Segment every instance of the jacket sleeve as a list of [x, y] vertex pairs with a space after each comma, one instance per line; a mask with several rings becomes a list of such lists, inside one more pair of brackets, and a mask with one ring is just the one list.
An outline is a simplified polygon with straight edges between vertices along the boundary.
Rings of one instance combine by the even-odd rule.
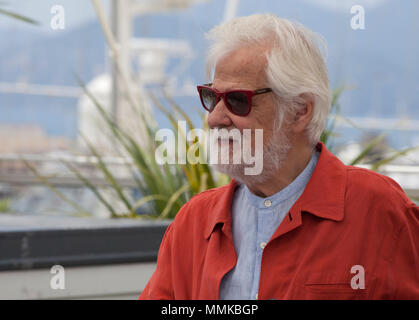
[[393, 289], [392, 299], [419, 299], [419, 209], [416, 205], [412, 204], [405, 214], [405, 220], [400, 229], [398, 237], [396, 241], [394, 252], [391, 263], [394, 277], [392, 283]]
[[139, 300], [171, 300], [175, 299], [172, 284], [172, 235], [173, 221], [168, 227], [165, 233], [161, 243], [158, 255], [156, 269], [142, 292], [139, 297]]

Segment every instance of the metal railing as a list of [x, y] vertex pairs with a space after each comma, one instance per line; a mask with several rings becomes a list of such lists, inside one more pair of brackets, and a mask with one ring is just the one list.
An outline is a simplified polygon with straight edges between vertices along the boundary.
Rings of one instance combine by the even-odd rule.
[[[45, 172], [40, 169], [40, 174], [48, 179], [48, 183], [56, 187], [63, 187], [76, 188], [85, 187], [85, 184], [73, 174], [68, 171], [59, 170], [58, 165], [68, 163], [74, 166], [89, 166], [89, 172], [85, 174], [93, 185], [100, 187], [109, 187], [110, 185], [106, 178], [100, 175], [100, 171], [96, 169], [94, 165], [99, 163], [98, 158], [93, 156], [73, 155], [47, 155], [25, 154], [20, 155], [16, 154], [2, 154], [0, 157], [0, 183], [4, 183], [21, 186], [26, 185], [42, 185], [43, 183], [39, 178], [32, 173], [22, 160], [24, 160], [39, 168], [41, 164], [53, 163], [57, 164], [57, 173], [50, 169]], [[100, 159], [109, 167], [116, 168], [131, 167], [133, 164], [132, 160], [121, 157], [104, 156]], [[133, 188], [137, 186], [133, 178], [117, 175], [116, 178], [120, 186], [127, 188]], [[9, 164], [15, 164], [21, 162], [21, 165], [17, 168]]]

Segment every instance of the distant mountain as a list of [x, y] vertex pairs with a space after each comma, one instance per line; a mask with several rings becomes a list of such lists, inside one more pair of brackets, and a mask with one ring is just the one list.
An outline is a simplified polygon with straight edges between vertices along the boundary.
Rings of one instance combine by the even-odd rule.
[[[351, 12], [332, 11], [308, 1], [285, 0], [277, 1], [264, 1], [240, 0], [237, 15], [246, 15], [258, 12], [270, 12], [302, 23], [325, 37], [329, 46], [328, 67], [333, 88], [345, 83], [354, 87], [343, 94], [341, 102], [345, 115], [392, 117], [403, 115], [419, 119], [419, 44], [418, 2], [414, 0], [405, 0], [402, 7], [399, 1], [386, 1], [378, 8], [366, 10], [366, 29], [355, 31], [350, 28]], [[106, 50], [103, 33], [96, 20], [66, 32], [58, 32], [52, 37], [41, 33], [0, 30], [2, 42], [0, 49], [0, 80], [9, 82], [26, 80], [31, 83], [65, 85], [76, 85], [73, 73], [77, 73], [87, 81], [106, 70], [105, 54]], [[198, 4], [187, 10], [166, 14], [141, 16], [135, 21], [134, 29], [136, 36], [189, 39], [197, 56], [180, 80], [190, 78], [198, 83], [204, 81], [204, 59], [206, 44], [204, 33], [223, 19], [224, 0]], [[77, 132], [76, 99], [0, 94], [0, 122], [40, 123], [49, 134], [75, 137]], [[181, 98], [182, 104], [196, 103], [197, 99]], [[175, 67], [176, 61], [169, 64], [169, 71]]]

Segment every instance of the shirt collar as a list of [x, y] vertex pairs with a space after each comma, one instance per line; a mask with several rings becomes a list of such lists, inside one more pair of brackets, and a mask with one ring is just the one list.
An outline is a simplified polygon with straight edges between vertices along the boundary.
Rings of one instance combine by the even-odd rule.
[[[316, 167], [302, 194], [290, 210], [292, 214], [301, 214], [301, 212], [306, 212], [321, 218], [337, 221], [341, 221], [344, 216], [344, 199], [346, 187], [346, 169], [344, 164], [326, 148], [322, 142], [319, 142], [316, 147], [320, 154]], [[226, 189], [220, 196], [215, 199], [216, 203], [212, 206], [212, 216], [210, 216], [209, 222], [205, 231], [205, 237], [208, 238], [218, 224], [223, 224], [223, 232], [231, 231], [231, 206], [235, 189], [239, 185], [233, 178], [227, 186], [221, 187]]]

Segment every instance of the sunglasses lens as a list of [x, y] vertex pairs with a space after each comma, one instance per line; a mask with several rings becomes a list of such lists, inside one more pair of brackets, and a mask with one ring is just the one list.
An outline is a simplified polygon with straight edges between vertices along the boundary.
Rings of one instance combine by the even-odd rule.
[[240, 116], [241, 115], [247, 115], [249, 112], [250, 105], [248, 96], [245, 93], [241, 92], [231, 92], [226, 95], [227, 104], [228, 103], [231, 108], [231, 111], [235, 114]]
[[200, 93], [202, 101], [204, 108], [210, 112], [214, 109], [217, 103], [217, 97], [216, 93], [211, 90], [207, 88], [202, 88], [200, 91]]

